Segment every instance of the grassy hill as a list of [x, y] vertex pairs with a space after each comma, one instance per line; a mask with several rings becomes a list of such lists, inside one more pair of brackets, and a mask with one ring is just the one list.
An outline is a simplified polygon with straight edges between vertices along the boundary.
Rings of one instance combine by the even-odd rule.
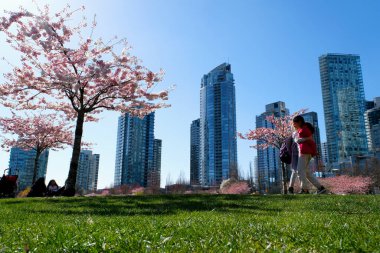
[[326, 195], [280, 196], [187, 195], [186, 195], [165, 196], [95, 197], [16, 199], [0, 199], [0, 252], [24, 252], [28, 250], [32, 252], [247, 252], [263, 251], [308, 252], [380, 252], [380, 196], [361, 195], [343, 196]]

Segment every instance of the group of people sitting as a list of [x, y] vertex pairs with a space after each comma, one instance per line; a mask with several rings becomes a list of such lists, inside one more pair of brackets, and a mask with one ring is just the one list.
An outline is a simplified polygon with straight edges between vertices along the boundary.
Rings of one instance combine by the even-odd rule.
[[47, 186], [46, 186], [44, 177], [41, 177], [35, 182], [31, 188], [30, 192], [28, 193], [27, 197], [43, 197], [45, 196], [50, 197], [57, 196], [61, 195], [62, 191], [63, 191], [64, 187], [59, 187], [55, 180], [50, 180]]

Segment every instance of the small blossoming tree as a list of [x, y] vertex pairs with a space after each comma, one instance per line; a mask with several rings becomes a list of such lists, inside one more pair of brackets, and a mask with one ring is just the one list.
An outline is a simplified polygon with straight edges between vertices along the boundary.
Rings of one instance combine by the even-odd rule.
[[[280, 117], [276, 117], [273, 115], [267, 115], [266, 120], [274, 127], [270, 128], [258, 128], [254, 130], [250, 130], [248, 133], [244, 134], [239, 133], [239, 137], [243, 139], [256, 141], [256, 144], [251, 147], [258, 149], [265, 149], [271, 147], [276, 148], [279, 150], [286, 139], [292, 136], [293, 129], [292, 120], [295, 116], [305, 113], [306, 112], [305, 108], [293, 114]], [[282, 183], [283, 193], [286, 194], [287, 192], [287, 188], [286, 169], [284, 163], [282, 163]]]
[[7, 82], [0, 84], [0, 104], [16, 110], [33, 110], [38, 109], [51, 110], [63, 112], [68, 120], [76, 121], [73, 149], [69, 172], [65, 187], [66, 195], [74, 195], [84, 121], [97, 121], [96, 115], [106, 110], [128, 113], [142, 117], [155, 110], [167, 106], [161, 102], [168, 99], [168, 90], [158, 91], [154, 90], [156, 83], [162, 80], [163, 72], [154, 73], [141, 65], [140, 60], [130, 54], [130, 48], [125, 38], [119, 41], [115, 39], [105, 42], [101, 39], [93, 39], [93, 32], [96, 26], [95, 18], [90, 26], [84, 18], [79, 24], [73, 25], [74, 14], [84, 8], [72, 11], [69, 6], [57, 13], [51, 14], [48, 5], [41, 9], [37, 7], [37, 12], [33, 13], [21, 7], [18, 12], [6, 12], [7, 16], [0, 18], [0, 31], [4, 33], [10, 46], [21, 55], [20, 65], [15, 67], [12, 72], [5, 75]]
[[13, 147], [17, 147], [26, 150], [35, 150], [36, 156], [35, 154], [32, 184], [36, 181], [39, 157], [45, 150], [49, 149], [56, 150], [65, 148], [68, 145], [72, 145], [73, 141], [73, 134], [69, 125], [63, 120], [57, 118], [57, 115], [50, 114], [46, 115], [40, 115], [33, 116], [29, 115], [26, 117], [22, 117], [14, 115], [10, 118], [0, 118], [0, 128], [6, 135], [2, 135], [2, 147], [8, 149], [8, 150]]

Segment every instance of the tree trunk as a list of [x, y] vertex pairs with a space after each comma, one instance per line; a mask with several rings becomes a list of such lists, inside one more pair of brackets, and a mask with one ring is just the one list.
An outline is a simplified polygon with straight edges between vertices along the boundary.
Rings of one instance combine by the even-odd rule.
[[282, 171], [282, 182], [283, 190], [283, 194], [287, 194], [287, 175], [285, 165], [282, 161], [281, 163]]
[[41, 152], [37, 147], [36, 152], [36, 154], [34, 162], [33, 177], [32, 181], [32, 185], [36, 182], [37, 178], [35, 177], [37, 177], [38, 165], [39, 159]]
[[75, 190], [78, 166], [81, 147], [81, 142], [83, 130], [84, 120], [84, 112], [78, 112], [77, 120], [76, 124], [75, 135], [73, 150], [72, 155], [68, 177], [65, 183], [65, 189], [63, 195], [68, 196], [74, 196], [75, 194]]

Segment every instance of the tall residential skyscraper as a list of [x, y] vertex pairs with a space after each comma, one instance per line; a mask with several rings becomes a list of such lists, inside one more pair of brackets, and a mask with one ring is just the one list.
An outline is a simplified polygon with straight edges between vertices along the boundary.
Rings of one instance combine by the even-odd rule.
[[360, 58], [358, 55], [344, 54], [327, 54], [319, 57], [320, 74], [325, 118], [327, 141], [329, 160], [333, 167], [340, 167], [349, 161], [354, 157], [367, 154], [368, 150], [365, 128], [364, 115], [366, 105], [365, 101]]
[[236, 129], [236, 113], [235, 90], [233, 75], [231, 72], [231, 64], [223, 63], [211, 71], [203, 77], [201, 82], [200, 99], [200, 183], [204, 186], [218, 185], [225, 179], [229, 178], [231, 173], [236, 174], [237, 168], [237, 152]]
[[192, 122], [190, 130], [190, 181], [191, 185], [199, 185], [200, 183], [200, 130], [200, 119], [197, 119]]
[[259, 190], [260, 190], [259, 180], [258, 171], [258, 158], [256, 155], [254, 158], [253, 173], [252, 172], [253, 176], [253, 181], [256, 189]]
[[[18, 175], [18, 190], [20, 191], [32, 185], [33, 176], [36, 151], [32, 149], [33, 150], [24, 150], [16, 147], [12, 147], [10, 152], [9, 169], [9, 175]], [[46, 177], [46, 174], [49, 154], [49, 150], [45, 150], [39, 157], [37, 174], [37, 179], [41, 177]]]
[[[276, 192], [280, 191], [281, 187], [281, 162], [279, 158], [279, 150], [275, 148], [270, 147], [266, 149], [257, 149], [257, 161], [258, 183], [261, 191], [270, 192]], [[256, 128], [274, 128], [273, 124], [267, 121], [265, 117], [273, 115], [276, 117], [281, 117], [289, 115], [289, 111], [286, 107], [284, 102], [277, 102], [266, 105], [266, 111], [260, 115], [256, 116]], [[256, 144], [262, 144], [259, 140]]]
[[369, 150], [372, 154], [378, 156], [376, 157], [380, 157], [380, 97], [376, 97], [374, 100], [373, 107], [365, 112], [365, 120], [367, 136]]
[[323, 142], [322, 145], [321, 149], [322, 151], [322, 158], [323, 164], [326, 168], [329, 164], [329, 161], [327, 149], [327, 142]]
[[114, 185], [116, 186], [128, 184], [137, 184], [146, 187], [148, 182], [148, 173], [153, 170], [154, 142], [154, 124], [155, 114], [151, 113], [142, 119], [138, 117], [134, 117], [128, 114], [125, 114], [119, 117], [118, 124], [117, 143], [115, 167], [115, 176]]
[[92, 154], [92, 151], [88, 150], [81, 150], [79, 159], [79, 163], [77, 177], [76, 181], [77, 189], [78, 190], [86, 192], [96, 191], [97, 189], [98, 176], [100, 155], [98, 154]]
[[314, 135], [313, 133], [313, 138], [317, 146], [317, 149], [318, 155], [315, 159], [315, 168], [313, 169], [318, 169], [321, 164], [320, 162], [322, 158], [322, 151], [320, 135], [320, 131], [318, 121], [318, 116], [316, 112], [308, 112], [301, 115], [304, 117], [305, 121], [311, 123], [313, 126], [315, 130]]
[[153, 150], [153, 165], [152, 170], [148, 172], [148, 179], [147, 186], [157, 189], [161, 188], [160, 187], [161, 180], [161, 162], [162, 144], [162, 140], [158, 139], [154, 139]]
[[366, 99], [365, 104], [365, 109], [366, 111], [374, 108], [375, 106], [375, 100], [378, 98], [374, 98], [376, 99], [372, 101], [367, 101]]

